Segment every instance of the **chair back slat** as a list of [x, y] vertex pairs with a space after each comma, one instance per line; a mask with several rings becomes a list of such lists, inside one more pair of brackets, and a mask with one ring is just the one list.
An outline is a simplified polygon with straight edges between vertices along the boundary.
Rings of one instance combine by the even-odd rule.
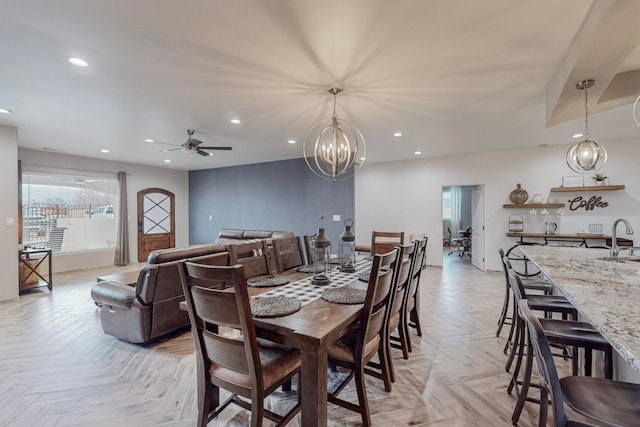
[[230, 262], [231, 265], [239, 264], [243, 266], [245, 278], [249, 278], [262, 275], [272, 274], [271, 264], [269, 258], [269, 250], [266, 241], [262, 240], [260, 241], [250, 242], [238, 244], [233, 244], [228, 246]]
[[390, 232], [372, 231], [371, 250], [371, 255], [380, 254], [384, 254], [389, 252], [393, 250], [396, 246], [405, 244], [405, 232]]
[[363, 349], [366, 344], [379, 336], [383, 333], [383, 329], [391, 300], [391, 292], [394, 286], [394, 280], [397, 279], [397, 271], [398, 249], [395, 249], [385, 254], [379, 254], [374, 256], [366, 297], [360, 317], [360, 326], [359, 343], [358, 348]]
[[206, 331], [202, 331], [205, 350], [209, 360], [216, 365], [239, 372], [250, 376], [250, 370], [248, 361], [246, 357], [246, 344], [244, 340], [236, 338], [231, 338], [219, 335], [205, 330]]
[[410, 289], [410, 278], [415, 256], [416, 243], [396, 247], [399, 249], [398, 258], [399, 256], [397, 276], [392, 299], [391, 307], [389, 311], [391, 316], [392, 316], [399, 312], [404, 304], [407, 293]]
[[416, 241], [416, 246], [414, 252], [413, 266], [411, 268], [411, 278], [409, 284], [409, 288], [407, 291], [407, 300], [406, 302], [407, 310], [411, 310], [414, 306], [414, 296], [416, 295], [421, 276], [423, 263], [426, 257], [426, 250], [428, 239], [428, 237], [424, 237], [423, 239]]
[[278, 272], [283, 272], [302, 265], [304, 264], [304, 258], [302, 246], [299, 237], [290, 237], [286, 238], [273, 240], [273, 251], [276, 265]]

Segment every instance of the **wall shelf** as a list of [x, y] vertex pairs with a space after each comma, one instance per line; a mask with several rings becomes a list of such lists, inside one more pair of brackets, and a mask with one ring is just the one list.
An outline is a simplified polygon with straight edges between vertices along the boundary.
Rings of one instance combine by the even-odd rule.
[[590, 191], [604, 191], [617, 190], [621, 190], [625, 189], [625, 185], [603, 185], [601, 186], [593, 186], [571, 187], [555, 187], [551, 188], [550, 192], [569, 192]]
[[556, 208], [561, 208], [565, 207], [565, 203], [526, 203], [524, 204], [503, 204], [503, 208], [514, 209], [527, 209]]

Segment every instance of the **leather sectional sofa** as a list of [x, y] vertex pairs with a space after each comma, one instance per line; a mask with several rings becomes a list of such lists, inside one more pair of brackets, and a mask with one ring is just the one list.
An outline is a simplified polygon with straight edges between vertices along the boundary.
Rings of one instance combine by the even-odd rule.
[[94, 285], [91, 291], [91, 295], [95, 302], [101, 305], [101, 322], [104, 333], [132, 343], [146, 344], [155, 339], [187, 327], [189, 323], [188, 313], [179, 308], [179, 303], [184, 300], [177, 263], [179, 260], [188, 259], [194, 262], [212, 265], [228, 265], [229, 255], [223, 244], [209, 244], [184, 248], [153, 251], [149, 256], [146, 264], [141, 268], [135, 286], [106, 281]]
[[178, 260], [187, 259], [194, 262], [212, 265], [229, 265], [229, 255], [226, 245], [242, 243], [248, 241], [266, 239], [270, 246], [272, 239], [294, 236], [290, 231], [221, 229], [217, 243], [153, 251], [149, 256], [146, 264], [141, 268], [135, 286], [115, 282], [103, 281], [93, 286], [91, 293], [93, 299], [101, 308], [101, 322], [104, 333], [132, 343], [145, 344], [189, 326], [188, 313], [179, 308], [179, 304], [184, 298], [177, 265]]

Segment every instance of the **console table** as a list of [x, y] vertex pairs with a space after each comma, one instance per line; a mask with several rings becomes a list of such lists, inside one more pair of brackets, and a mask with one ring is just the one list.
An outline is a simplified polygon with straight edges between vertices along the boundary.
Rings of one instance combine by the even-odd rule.
[[[18, 260], [20, 268], [24, 268], [25, 273], [23, 277], [19, 277], [19, 291], [22, 291], [39, 287], [46, 286], [51, 292], [53, 287], [52, 264], [52, 249], [28, 249], [18, 250]], [[46, 260], [48, 267], [48, 274], [46, 279], [38, 270], [38, 269]], [[28, 279], [34, 275], [38, 279], [34, 282], [29, 283]]]

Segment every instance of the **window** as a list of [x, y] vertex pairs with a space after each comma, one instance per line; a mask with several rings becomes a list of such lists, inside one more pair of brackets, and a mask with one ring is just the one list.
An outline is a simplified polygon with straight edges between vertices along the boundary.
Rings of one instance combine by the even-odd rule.
[[452, 211], [452, 194], [450, 189], [444, 189], [442, 193], [442, 204], [443, 210], [442, 214], [444, 220], [451, 220], [453, 212]]
[[94, 176], [44, 172], [22, 172], [22, 216], [23, 220], [22, 239], [24, 244], [40, 247], [49, 247], [55, 252], [69, 252], [102, 249], [115, 246], [117, 221], [115, 206], [118, 199], [118, 183], [116, 177], [104, 176]]

